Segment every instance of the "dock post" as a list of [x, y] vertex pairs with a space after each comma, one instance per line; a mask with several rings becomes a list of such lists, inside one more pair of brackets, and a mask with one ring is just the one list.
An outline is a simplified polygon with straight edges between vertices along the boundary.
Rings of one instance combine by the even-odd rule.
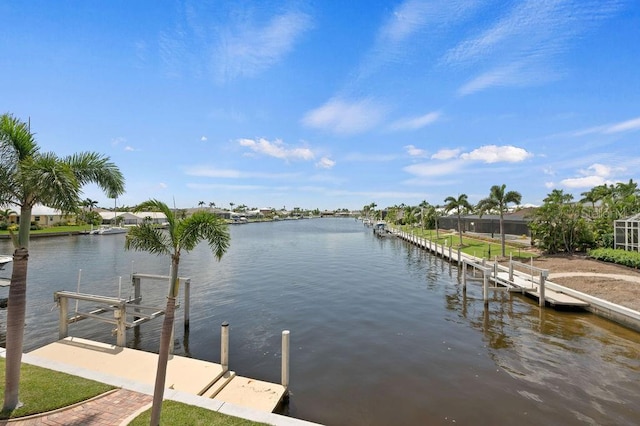
[[539, 291], [539, 306], [544, 308], [545, 304], [545, 282], [547, 274], [547, 271], [542, 270], [540, 274]]
[[452, 245], [449, 245], [449, 260], [451, 263], [452, 259]]
[[65, 339], [68, 335], [68, 322], [67, 318], [68, 312], [68, 298], [64, 297], [59, 297], [58, 301], [59, 303], [59, 340]]
[[184, 312], [184, 329], [188, 331], [190, 324], [190, 289], [191, 279], [186, 279], [184, 287], [184, 303], [185, 307]]
[[459, 247], [457, 250], [457, 261], [458, 267], [460, 266], [461, 262], [461, 250]]
[[509, 281], [512, 282], [513, 282], [513, 273], [514, 269], [513, 267], [513, 263], [512, 259], [510, 259], [509, 264]]
[[228, 371], [229, 367], [229, 323], [225, 321], [221, 326], [221, 365], [224, 371]]
[[488, 279], [487, 274], [487, 269], [483, 270], [483, 293], [484, 305], [487, 306], [489, 301], [488, 299], [489, 297]]
[[116, 309], [114, 311], [114, 316], [117, 321], [116, 326], [116, 346], [121, 347], [126, 347], [126, 315], [125, 308], [122, 304]]
[[495, 281], [497, 287], [498, 269], [498, 265], [497, 256], [495, 256], [494, 259], [494, 268], [493, 272]]
[[281, 384], [286, 388], [288, 388], [289, 382], [289, 372], [290, 338], [290, 331], [285, 329], [282, 333], [282, 363], [281, 370], [282, 368], [281, 377]]
[[[134, 287], [134, 298], [135, 304], [140, 304], [142, 299], [141, 294], [141, 278], [134, 275], [132, 275], [132, 283]], [[134, 315], [134, 321], [135, 321], [141, 318]], [[137, 313], [141, 311], [137, 308], [136, 309], [135, 307], [134, 312], [135, 312]], [[138, 325], [135, 326], [138, 327]]]
[[463, 292], [466, 292], [466, 280], [467, 282], [466, 275], [467, 265], [466, 260], [463, 260], [462, 263], [462, 271], [461, 269], [462, 274]]

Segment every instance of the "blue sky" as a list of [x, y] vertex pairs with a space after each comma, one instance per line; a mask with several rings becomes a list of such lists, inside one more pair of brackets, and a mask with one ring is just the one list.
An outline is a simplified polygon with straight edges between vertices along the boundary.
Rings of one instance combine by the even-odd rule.
[[[124, 172], [127, 190], [117, 203], [130, 206], [152, 197], [180, 207], [194, 207], [201, 201], [228, 208], [230, 202], [251, 207], [354, 209], [373, 202], [382, 207], [398, 204], [442, 204], [445, 197], [466, 193], [472, 203], [488, 195], [491, 185], [502, 184], [522, 194], [524, 204], [539, 204], [552, 189], [562, 189], [577, 196], [598, 184], [640, 179], [640, 4], [635, 0], [430, 1], [237, 1], [59, 1], [0, 2], [0, 110], [30, 121], [41, 149], [63, 155], [86, 150], [107, 154]], [[114, 203], [94, 187], [85, 187], [85, 195], [108, 207]]]

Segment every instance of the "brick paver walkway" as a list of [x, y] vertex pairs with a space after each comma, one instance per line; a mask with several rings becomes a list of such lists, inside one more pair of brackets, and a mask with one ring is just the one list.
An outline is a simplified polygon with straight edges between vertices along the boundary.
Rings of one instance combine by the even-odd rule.
[[0, 424], [27, 426], [43, 425], [52, 426], [83, 426], [87, 425], [96, 426], [118, 426], [134, 412], [152, 403], [152, 396], [124, 389], [118, 389], [108, 392], [90, 400], [73, 406], [23, 419], [12, 420], [8, 422], [0, 420]]

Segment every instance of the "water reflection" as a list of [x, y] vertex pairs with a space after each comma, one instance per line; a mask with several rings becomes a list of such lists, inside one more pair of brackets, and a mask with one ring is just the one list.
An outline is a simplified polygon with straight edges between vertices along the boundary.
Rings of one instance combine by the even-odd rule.
[[[230, 322], [230, 367], [243, 375], [278, 383], [280, 371], [280, 331], [291, 329], [291, 400], [286, 410], [291, 415], [331, 425], [445, 424], [455, 421], [461, 424], [640, 424], [639, 335], [589, 314], [540, 309], [534, 301], [503, 291], [492, 291], [488, 307], [483, 306], [481, 276], [470, 276], [465, 293], [457, 267], [395, 238], [380, 239], [354, 220], [326, 219], [281, 222], [233, 227], [230, 250], [220, 263], [214, 261], [206, 245], [181, 258], [181, 275], [192, 277], [191, 328], [185, 332], [178, 313], [175, 339], [176, 353], [219, 362], [220, 323]], [[57, 313], [51, 297], [56, 290], [75, 290], [78, 268], [83, 268], [82, 291], [114, 295], [120, 275], [125, 282], [131, 271], [167, 274], [167, 259], [122, 250], [124, 238], [115, 236], [33, 240], [29, 282], [26, 346], [33, 348], [57, 339]], [[161, 323], [152, 321], [128, 333], [127, 346], [157, 352]], [[85, 321], [71, 326], [70, 334], [114, 343], [110, 328]], [[164, 303], [165, 285], [145, 293], [145, 303]], [[0, 310], [0, 339], [5, 321]], [[0, 240], [0, 253], [7, 251]]]

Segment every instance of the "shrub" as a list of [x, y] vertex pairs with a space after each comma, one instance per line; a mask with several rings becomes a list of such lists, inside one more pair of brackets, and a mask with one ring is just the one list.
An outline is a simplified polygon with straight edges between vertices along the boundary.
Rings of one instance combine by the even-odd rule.
[[629, 267], [640, 268], [640, 252], [621, 250], [622, 249], [599, 248], [597, 249], [593, 249], [588, 252], [588, 256], [594, 259], [617, 264]]

